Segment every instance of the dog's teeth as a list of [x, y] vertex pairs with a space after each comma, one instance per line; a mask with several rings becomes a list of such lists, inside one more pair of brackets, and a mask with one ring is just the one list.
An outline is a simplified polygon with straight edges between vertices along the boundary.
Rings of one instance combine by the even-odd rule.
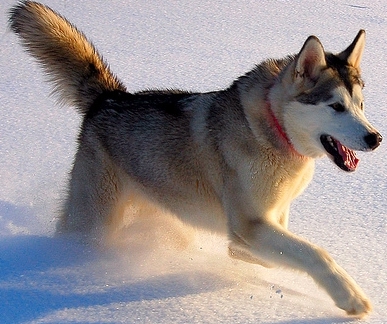
[[328, 136], [327, 139], [328, 143], [333, 147], [335, 147], [333, 139], [331, 136]]

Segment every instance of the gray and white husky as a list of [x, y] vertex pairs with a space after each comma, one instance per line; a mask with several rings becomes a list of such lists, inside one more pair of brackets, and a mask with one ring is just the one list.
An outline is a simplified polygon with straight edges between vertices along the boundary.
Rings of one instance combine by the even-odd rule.
[[44, 5], [24, 0], [10, 10], [10, 27], [20, 38], [27, 51], [36, 58], [48, 75], [61, 102], [73, 104], [83, 117], [77, 150], [62, 214], [58, 226], [58, 232], [79, 232], [92, 237], [104, 235], [123, 221], [127, 204], [138, 207], [150, 205], [169, 211], [188, 224], [228, 234], [230, 256], [254, 263], [285, 266], [307, 272], [332, 298], [338, 306], [351, 315], [362, 316], [371, 311], [371, 303], [358, 285], [332, 258], [325, 250], [292, 233], [287, 229], [290, 204], [306, 187], [312, 178], [315, 158], [326, 155], [344, 171], [354, 171], [359, 163], [354, 151], [370, 151], [379, 147], [382, 137], [365, 117], [360, 66], [365, 40], [365, 32], [360, 30], [353, 42], [339, 54], [326, 53], [318, 38], [311, 36], [306, 40], [299, 53], [278, 60], [270, 59], [259, 64], [251, 71], [234, 82], [225, 90], [206, 93], [196, 93], [180, 91], [147, 91], [129, 94], [125, 87], [110, 71], [108, 66], [87, 38], [65, 19]]

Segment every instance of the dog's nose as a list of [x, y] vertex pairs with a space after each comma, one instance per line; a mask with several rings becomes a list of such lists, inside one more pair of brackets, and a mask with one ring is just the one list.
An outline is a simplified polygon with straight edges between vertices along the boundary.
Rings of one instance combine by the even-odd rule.
[[377, 133], [371, 133], [365, 136], [365, 141], [369, 147], [369, 148], [373, 150], [377, 148], [380, 144], [381, 143], [383, 138], [382, 135], [376, 132]]

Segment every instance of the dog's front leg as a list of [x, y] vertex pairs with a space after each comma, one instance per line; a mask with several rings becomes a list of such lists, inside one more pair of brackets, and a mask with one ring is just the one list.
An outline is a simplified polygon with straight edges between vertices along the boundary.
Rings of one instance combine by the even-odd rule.
[[231, 233], [231, 247], [235, 250], [242, 252], [241, 254], [251, 255], [270, 264], [276, 264], [307, 272], [320, 286], [324, 288], [333, 299], [338, 307], [344, 309], [348, 314], [352, 315], [363, 316], [371, 310], [371, 304], [361, 289], [355, 282], [333, 259], [328, 253], [321, 248], [293, 234], [280, 225], [258, 220], [250, 220]]

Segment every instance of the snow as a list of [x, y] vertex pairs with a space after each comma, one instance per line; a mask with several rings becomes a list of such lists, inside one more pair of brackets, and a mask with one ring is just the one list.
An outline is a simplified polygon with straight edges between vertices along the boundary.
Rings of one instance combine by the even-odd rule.
[[[172, 221], [165, 223], [160, 221], [141, 227], [141, 231], [129, 232], [126, 241], [119, 246], [98, 248], [84, 245], [75, 239], [54, 237], [56, 218], [75, 150], [80, 118], [72, 107], [58, 107], [49, 95], [50, 89], [37, 65], [23, 52], [14, 35], [7, 30], [7, 12], [16, 0], [2, 0], [0, 4], [0, 257], [0, 318], [2, 323], [308, 323], [316, 324], [352, 322], [307, 275], [284, 269], [269, 269], [228, 259], [225, 239], [206, 233], [196, 232]], [[166, 1], [82, 0], [78, 1], [48, 0], [43, 2], [63, 14], [89, 37], [131, 91], [147, 88], [180, 88], [188, 90], [207, 91], [226, 87], [237, 77], [245, 73], [264, 58], [279, 57], [298, 52], [309, 34], [317, 34], [327, 50], [337, 52], [347, 47], [361, 27], [367, 31], [367, 42], [362, 64], [363, 76], [366, 82], [365, 94], [367, 115], [382, 134], [387, 134], [386, 116], [385, 65], [387, 53], [387, 3], [383, 0], [288, 1], [284, 0], [238, 1]], [[386, 145], [382, 145], [376, 152], [359, 154], [361, 161], [358, 171], [352, 174], [341, 172], [327, 158], [318, 161], [314, 179], [306, 191], [292, 206], [290, 229], [327, 249], [342, 266], [351, 274], [372, 300], [375, 310], [363, 323], [386, 323], [387, 278], [386, 244], [387, 240]]]

